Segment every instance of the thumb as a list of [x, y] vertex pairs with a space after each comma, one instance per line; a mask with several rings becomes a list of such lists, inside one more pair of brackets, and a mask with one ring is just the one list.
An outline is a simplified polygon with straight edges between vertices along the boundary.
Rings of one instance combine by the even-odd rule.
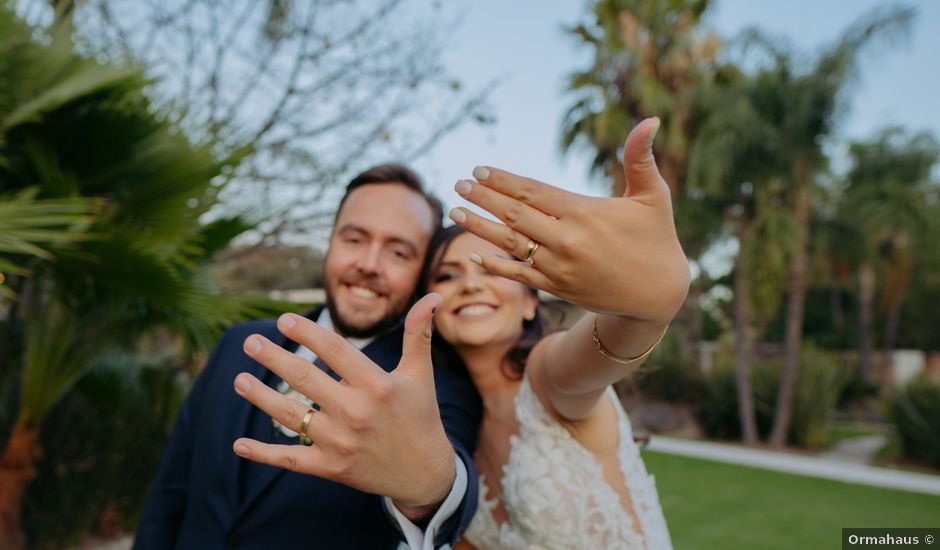
[[402, 359], [396, 371], [417, 378], [433, 379], [433, 375], [430, 348], [432, 332], [433, 313], [443, 300], [442, 295], [435, 293], [430, 293], [419, 300], [411, 309], [406, 317], [405, 322], [402, 353]]
[[630, 198], [641, 196], [652, 196], [661, 195], [664, 191], [668, 192], [669, 188], [659, 172], [652, 150], [652, 144], [661, 122], [658, 116], [644, 120], [633, 129], [628, 136], [624, 148], [624, 169], [627, 182], [627, 189], [624, 196]]

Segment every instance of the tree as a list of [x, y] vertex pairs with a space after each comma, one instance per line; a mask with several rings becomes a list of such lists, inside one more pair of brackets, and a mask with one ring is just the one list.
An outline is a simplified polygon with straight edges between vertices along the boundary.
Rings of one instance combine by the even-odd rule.
[[908, 30], [914, 14], [912, 9], [892, 8], [872, 12], [862, 17], [846, 31], [834, 45], [827, 48], [811, 62], [802, 62], [791, 46], [768, 38], [757, 31], [750, 31], [748, 43], [769, 55], [758, 70], [777, 82], [755, 106], [766, 122], [765, 127], [773, 130], [767, 139], [780, 139], [777, 155], [789, 165], [785, 177], [789, 188], [788, 207], [794, 219], [797, 238], [796, 252], [789, 267], [784, 347], [785, 355], [773, 425], [769, 440], [772, 446], [784, 446], [789, 429], [796, 382], [798, 373], [805, 299], [808, 282], [807, 271], [810, 239], [811, 199], [815, 178], [826, 168], [825, 141], [834, 132], [847, 88], [857, 74], [860, 54], [877, 39], [886, 39], [901, 35]]
[[787, 262], [792, 257], [793, 239], [792, 221], [779, 207], [784, 195], [780, 173], [785, 167], [777, 157], [777, 140], [767, 138], [770, 131], [755, 105], [775, 82], [764, 74], [748, 75], [741, 72], [728, 71], [722, 82], [703, 91], [696, 104], [698, 126], [690, 154], [689, 179], [691, 189], [706, 194], [721, 210], [725, 222], [738, 245], [733, 271], [733, 313], [738, 411], [743, 441], [750, 446], [759, 443], [751, 369], [754, 339], [764, 332], [762, 328], [778, 309]]
[[710, 4], [709, 0], [671, 0], [651, 2], [643, 0], [598, 0], [592, 4], [592, 21], [574, 26], [568, 32], [593, 51], [594, 58], [590, 68], [572, 73], [568, 80], [568, 89], [576, 99], [565, 115], [562, 144], [564, 151], [583, 141], [595, 153], [591, 169], [605, 174], [612, 182], [612, 196], [621, 196], [626, 188], [619, 151], [623, 144], [624, 132], [646, 117], [659, 116], [663, 121], [653, 149], [662, 174], [672, 189], [674, 201], [679, 199], [685, 175], [693, 104], [696, 87], [711, 80], [715, 71], [719, 44], [716, 36], [701, 33], [697, 25]]
[[180, 348], [191, 351], [208, 348], [223, 328], [239, 318], [261, 314], [262, 301], [221, 296], [206, 282], [201, 263], [247, 226], [236, 217], [204, 225], [198, 221], [214, 204], [221, 180], [237, 166], [239, 156], [218, 157], [212, 142], [194, 146], [143, 94], [149, 80], [139, 71], [101, 63], [75, 53], [71, 40], [59, 29], [45, 33], [24, 24], [5, 8], [0, 8], [0, 64], [5, 78], [0, 81], [0, 212], [12, 210], [17, 214], [0, 222], [13, 231], [0, 239], [0, 264], [13, 271], [7, 290], [6, 326], [23, 326], [21, 368], [0, 371], [4, 387], [17, 372], [20, 391], [17, 406], [10, 434], [0, 452], [0, 547], [15, 548], [24, 543], [20, 523], [20, 499], [35, 474], [35, 464], [41, 453], [37, 440], [49, 410], [105, 353], [118, 349], [132, 350], [142, 337], [160, 329], [176, 336]]
[[[329, 225], [336, 198], [333, 192], [366, 164], [391, 158], [407, 163], [427, 152], [445, 135], [469, 119], [483, 124], [493, 120], [485, 102], [490, 83], [471, 89], [445, 71], [440, 61], [452, 22], [442, 21], [437, 3], [430, 0], [392, 0], [344, 2], [325, 0], [168, 0], [88, 0], [69, 10], [81, 48], [98, 58], [124, 64], [141, 64], [156, 81], [151, 88], [156, 102], [195, 142], [213, 141], [215, 151], [224, 156], [251, 147], [220, 199], [222, 212], [253, 210], [254, 217], [262, 219], [253, 240], [308, 233]], [[37, 23], [49, 22], [51, 7], [35, 2], [23, 15]], [[54, 0], [60, 13], [73, 0]]]
[[860, 376], [869, 380], [870, 372], [877, 274], [883, 273], [881, 288], [881, 307], [886, 316], [885, 333], [882, 341], [885, 352], [893, 350], [896, 340], [902, 306], [916, 268], [916, 241], [931, 239], [927, 234], [927, 192], [932, 183], [931, 170], [940, 158], [940, 146], [930, 134], [906, 135], [901, 129], [894, 128], [883, 131], [871, 141], [851, 143], [849, 150], [852, 166], [848, 173], [838, 216], [843, 223], [854, 228], [862, 250], [856, 264], [858, 277]]

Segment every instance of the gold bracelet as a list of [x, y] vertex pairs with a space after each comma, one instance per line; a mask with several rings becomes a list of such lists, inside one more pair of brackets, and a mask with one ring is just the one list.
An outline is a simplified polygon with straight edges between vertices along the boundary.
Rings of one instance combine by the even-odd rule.
[[592, 331], [593, 339], [598, 352], [606, 358], [623, 365], [630, 365], [647, 357], [656, 347], [662, 340], [668, 328], [668, 324], [655, 343], [650, 346], [647, 350], [640, 355], [629, 359], [619, 357], [611, 353], [603, 344], [600, 340], [597, 327], [598, 315], [595, 313]]

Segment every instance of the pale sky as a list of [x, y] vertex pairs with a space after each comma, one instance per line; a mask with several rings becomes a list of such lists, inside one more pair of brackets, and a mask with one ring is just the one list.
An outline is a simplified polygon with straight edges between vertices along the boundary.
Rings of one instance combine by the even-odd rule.
[[[588, 10], [581, 0], [532, 2], [500, 0], [478, 0], [473, 2], [445, 3], [445, 14], [462, 15], [444, 59], [450, 71], [473, 89], [499, 75], [505, 78], [490, 96], [498, 123], [485, 128], [468, 124], [442, 141], [431, 153], [414, 164], [432, 188], [450, 207], [463, 203], [453, 189], [455, 180], [469, 176], [475, 164], [490, 164], [585, 194], [604, 194], [603, 184], [587, 181], [588, 156], [574, 153], [563, 160], [558, 146], [562, 116], [572, 97], [564, 95], [565, 74], [585, 66], [590, 52], [576, 49], [576, 44], [561, 29], [580, 20]], [[849, 97], [852, 108], [840, 124], [841, 134], [855, 139], [867, 138], [884, 126], [899, 125], [915, 130], [928, 130], [940, 136], [940, 1], [922, 0], [904, 3], [920, 10], [910, 38], [906, 43], [866, 50], [861, 77]], [[731, 37], [750, 26], [787, 36], [801, 51], [811, 51], [836, 39], [847, 26], [869, 9], [888, 3], [871, 0], [719, 0], [707, 21], [723, 37]]]

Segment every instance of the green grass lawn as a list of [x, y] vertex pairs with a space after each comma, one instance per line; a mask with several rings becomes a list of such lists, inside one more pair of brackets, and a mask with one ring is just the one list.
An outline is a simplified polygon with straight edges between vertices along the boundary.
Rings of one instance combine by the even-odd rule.
[[940, 496], [891, 490], [781, 473], [648, 451], [644, 451], [643, 456], [649, 471], [655, 475], [660, 498], [675, 548], [679, 550], [746, 549], [841, 549], [841, 527], [940, 527]]

